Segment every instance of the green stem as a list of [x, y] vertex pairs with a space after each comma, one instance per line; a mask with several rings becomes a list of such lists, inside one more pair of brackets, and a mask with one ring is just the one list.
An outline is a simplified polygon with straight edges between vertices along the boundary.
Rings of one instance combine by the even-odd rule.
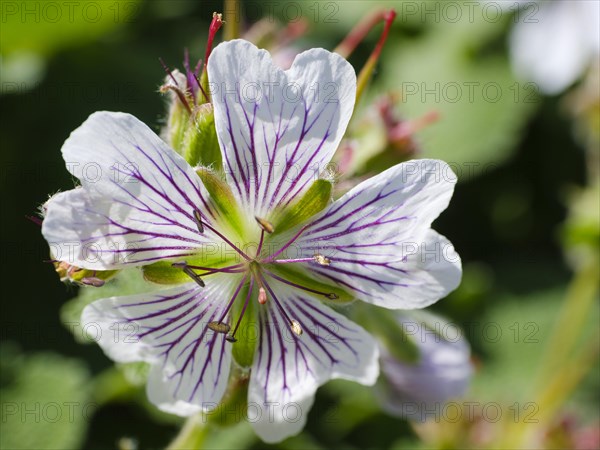
[[396, 16], [396, 12], [394, 10], [390, 10], [385, 13], [384, 18], [385, 22], [384, 29], [374, 50], [365, 64], [358, 76], [357, 83], [356, 104], [357, 106], [365, 89], [372, 76], [377, 63], [381, 54], [381, 52], [386, 41], [392, 24]]
[[565, 302], [559, 314], [558, 319], [548, 343], [539, 371], [538, 385], [542, 385], [541, 381], [560, 368], [573, 352], [595, 299], [600, 279], [600, 265], [597, 258], [593, 258], [585, 266], [578, 270], [568, 289]]
[[224, 40], [229, 41], [227, 40], [237, 39], [239, 36], [239, 26], [241, 18], [241, 11], [240, 4], [238, 0], [224, 0], [224, 18], [225, 22], [224, 31]]
[[201, 448], [208, 434], [208, 425], [203, 414], [201, 413], [191, 416], [187, 419], [179, 433], [171, 443], [166, 448], [166, 450], [199, 449]]
[[561, 407], [596, 362], [599, 354], [598, 339], [597, 334], [582, 351], [577, 351], [577, 344], [585, 330], [585, 326], [598, 291], [600, 260], [593, 258], [577, 272], [568, 289], [564, 304], [558, 315], [558, 320], [550, 337], [541, 364], [537, 383], [538, 389], [533, 398], [539, 412], [536, 416], [537, 423], [533, 424], [520, 421], [506, 424], [505, 440], [502, 444], [502, 448], [526, 448], [534, 437], [548, 427]]

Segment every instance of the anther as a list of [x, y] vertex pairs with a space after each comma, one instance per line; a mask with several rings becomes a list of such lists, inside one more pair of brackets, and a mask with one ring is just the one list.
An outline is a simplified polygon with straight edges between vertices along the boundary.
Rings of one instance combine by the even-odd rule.
[[83, 284], [90, 286], [96, 287], [100, 287], [104, 285], [105, 281], [99, 278], [95, 277], [85, 277], [80, 280]]
[[317, 253], [318, 254], [315, 254], [313, 258], [315, 262], [316, 262], [320, 265], [327, 266], [329, 266], [331, 262], [330, 259], [322, 255]]
[[262, 305], [266, 304], [268, 299], [267, 296], [265, 289], [262, 287], [260, 287], [259, 290], [258, 298], [258, 302]]
[[183, 266], [183, 271], [191, 278], [201, 287], [205, 287], [205, 284], [198, 274], [195, 273], [190, 267], [186, 266], [184, 268]]
[[204, 227], [202, 221], [202, 217], [200, 212], [198, 209], [194, 209], [193, 213], [194, 219], [196, 223], [198, 230], [200, 233], [204, 233]]
[[298, 336], [302, 335], [303, 333], [303, 331], [301, 325], [296, 320], [292, 320], [291, 323], [291, 328], [292, 332]]
[[230, 326], [227, 324], [223, 322], [219, 322], [213, 321], [214, 322], [209, 322], [207, 325], [208, 328], [218, 333], [222, 333], [227, 334], [230, 330]]
[[327, 293], [329, 294], [325, 294], [325, 297], [329, 299], [334, 300], [339, 299], [339, 296], [337, 294], [333, 293]]
[[224, 338], [229, 342], [233, 343], [237, 342], [237, 340], [233, 335], [228, 335]]
[[274, 227], [271, 222], [270, 222], [265, 219], [255, 216], [255, 219], [261, 228], [262, 229], [266, 232], [270, 234], [274, 232]]

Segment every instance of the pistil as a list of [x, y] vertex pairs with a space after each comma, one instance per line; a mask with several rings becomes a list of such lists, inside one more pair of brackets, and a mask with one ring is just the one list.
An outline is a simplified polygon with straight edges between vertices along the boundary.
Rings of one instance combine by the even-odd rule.
[[298, 289], [313, 293], [319, 295], [323, 296], [329, 299], [334, 300], [338, 299], [339, 297], [338, 295], [332, 292], [328, 293], [311, 288], [292, 282], [281, 277], [266, 269], [262, 270], [271, 277], [285, 284], [289, 285]]
[[276, 296], [273, 290], [267, 282], [265, 278], [259, 272], [258, 276], [262, 284], [268, 291], [273, 299], [275, 304], [285, 319], [289, 323], [291, 331], [299, 337], [302, 333], [302, 329], [300, 324], [296, 320], [292, 320], [289, 316]]

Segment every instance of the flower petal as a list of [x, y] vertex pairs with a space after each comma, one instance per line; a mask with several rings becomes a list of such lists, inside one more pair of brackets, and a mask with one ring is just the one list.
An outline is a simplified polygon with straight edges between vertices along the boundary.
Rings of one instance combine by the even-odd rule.
[[194, 209], [199, 208], [209, 223], [215, 216], [206, 200], [207, 194], [193, 169], [144, 124], [134, 117], [123, 113], [99, 112], [91, 115], [86, 122], [73, 132], [63, 146], [62, 151], [68, 170], [81, 181], [82, 187], [56, 195], [47, 202], [42, 232], [51, 247], [54, 258], [87, 269], [106, 269], [150, 263], [163, 258], [188, 255], [207, 243], [220, 242], [219, 238], [200, 234], [193, 216]]
[[443, 318], [423, 312], [414, 318], [403, 314], [397, 314], [397, 319], [404, 332], [419, 347], [420, 357], [418, 363], [413, 364], [396, 359], [383, 344], [381, 350], [381, 362], [382, 376], [379, 385], [379, 395], [385, 409], [392, 414], [422, 421], [427, 419], [431, 411], [439, 410], [441, 405], [451, 399], [461, 397], [466, 391], [473, 373], [473, 367], [470, 361], [470, 347], [460, 330]]
[[259, 436], [266, 442], [277, 442], [298, 433], [304, 426], [317, 388], [332, 378], [341, 378], [356, 381], [370, 386], [376, 381], [379, 371], [377, 360], [379, 354], [377, 344], [373, 338], [359, 326], [309, 296], [299, 295], [281, 283], [272, 281], [271, 285], [283, 304], [288, 316], [298, 322], [303, 331], [299, 337], [291, 331], [289, 323], [276, 306], [273, 298], [268, 299], [269, 304], [260, 310], [260, 335], [254, 360], [249, 388], [249, 418]]
[[251, 214], [268, 218], [268, 213], [278, 205], [286, 204], [308, 188], [330, 161], [345, 131], [354, 107], [356, 88], [356, 77], [352, 66], [340, 56], [322, 49], [312, 49], [297, 56], [291, 68], [286, 72], [276, 66], [268, 53], [243, 40], [234, 40], [218, 45], [212, 53], [208, 65], [208, 69], [215, 112], [215, 122], [227, 175], [237, 195]]
[[204, 288], [200, 288], [194, 283], [188, 283], [156, 293], [102, 299], [91, 304], [84, 309], [82, 316], [82, 326], [88, 335], [95, 338], [108, 356], [118, 362], [146, 361], [152, 365], [147, 387], [149, 399], [163, 411], [184, 416], [200, 411], [215, 408], [222, 397], [227, 386], [231, 360], [231, 349], [223, 334], [216, 333], [207, 327], [207, 322], [219, 320], [226, 303], [223, 292], [233, 292], [240, 279], [230, 275], [214, 275]]
[[317, 253], [329, 259], [329, 265], [310, 264], [310, 271], [353, 291], [361, 300], [391, 309], [409, 309], [427, 307], [457, 287], [461, 277], [461, 260], [448, 240], [430, 229], [431, 222], [447, 207], [457, 178], [447, 164], [436, 160], [414, 160], [391, 168], [357, 186], [331, 205], [314, 220], [295, 243], [294, 248], [302, 257], [309, 258]]

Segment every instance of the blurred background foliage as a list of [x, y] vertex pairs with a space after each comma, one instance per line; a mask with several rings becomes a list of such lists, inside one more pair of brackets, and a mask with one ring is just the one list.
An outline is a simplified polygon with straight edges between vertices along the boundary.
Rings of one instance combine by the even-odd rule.
[[[275, 448], [515, 448], [528, 441], [547, 448], [587, 448], [599, 439], [600, 374], [598, 370], [598, 77], [559, 96], [544, 96], [525, 80], [516, 80], [509, 63], [507, 41], [515, 16], [508, 12], [498, 21], [484, 20], [481, 14], [452, 21], [410, 13], [407, 3], [434, 11], [436, 2], [369, 1], [299, 2], [286, 10], [287, 2], [273, 3], [269, 23], [278, 26], [300, 10], [308, 29], [291, 45], [298, 50], [315, 46], [333, 49], [363, 16], [377, 7], [395, 7], [399, 13], [371, 84], [356, 115], [353, 132], [365, 148], [355, 172], [361, 176], [403, 160], [408, 156], [380, 141], [381, 129], [369, 124], [370, 105], [385, 92], [396, 91], [395, 114], [410, 121], [433, 111], [439, 118], [416, 134], [417, 155], [448, 160], [460, 178], [451, 206], [436, 223], [436, 228], [453, 242], [464, 260], [464, 279], [460, 288], [432, 308], [462, 326], [472, 347], [476, 374], [465, 401], [501, 404], [502, 420], [488, 421], [480, 407], [469, 420], [411, 423], [382, 413], [370, 389], [338, 380], [320, 388], [305, 431]], [[74, 186], [58, 151], [67, 135], [95, 110], [112, 110], [132, 113], [158, 131], [165, 119], [165, 100], [156, 92], [165, 75], [157, 57], [172, 67], [180, 67], [186, 46], [195, 60], [203, 55], [208, 25], [214, 11], [224, 11], [221, 2], [181, 0], [139, 1], [3, 2], [0, 36], [2, 70], [0, 119], [2, 219], [0, 233], [2, 257], [1, 448], [162, 448], [174, 439], [182, 419], [161, 413], [146, 402], [143, 365], [113, 366], [96, 345], [83, 345], [86, 337], [77, 324], [82, 304], [104, 296], [138, 291], [142, 281], [138, 274], [120, 278], [100, 289], [83, 289], [76, 303], [71, 300], [78, 292], [61, 284], [49, 263], [47, 246], [37, 225], [26, 220], [51, 193]], [[231, 429], [207, 435], [206, 448], [264, 448], [243, 420]], [[379, 28], [357, 47], [350, 60], [359, 71], [377, 41]], [[245, 29], [269, 12], [262, 2], [247, 2], [241, 29]], [[487, 93], [481, 90], [488, 82], [500, 87], [501, 94]], [[577, 108], [584, 97], [592, 107]], [[528, 413], [538, 422], [527, 422], [522, 415]], [[469, 82], [474, 88], [472, 101], [468, 100]], [[455, 102], [456, 85], [463, 90]]]

